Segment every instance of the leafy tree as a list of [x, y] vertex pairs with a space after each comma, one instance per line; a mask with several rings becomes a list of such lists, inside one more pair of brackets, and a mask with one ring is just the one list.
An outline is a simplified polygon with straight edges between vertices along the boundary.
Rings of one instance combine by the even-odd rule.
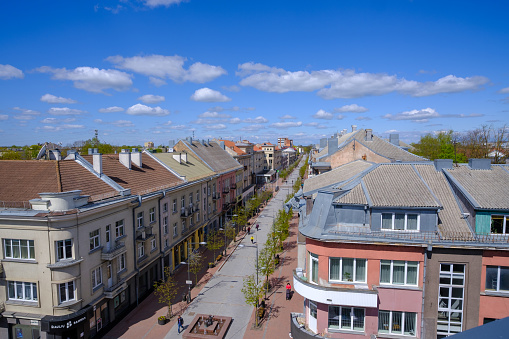
[[236, 230], [231, 221], [225, 225], [223, 232], [225, 235], [228, 245], [231, 241], [231, 240], [235, 239], [236, 235]]
[[265, 277], [266, 284], [265, 285], [265, 299], [268, 292], [269, 283], [268, 285], [269, 276], [274, 272], [275, 266], [275, 256], [273, 253], [272, 248], [268, 247], [264, 247], [260, 252], [258, 256], [258, 261], [256, 269], [257, 269], [259, 274]]
[[247, 304], [253, 306], [255, 309], [255, 323], [258, 327], [258, 317], [256, 314], [256, 310], [259, 304], [259, 300], [263, 295], [263, 289], [260, 283], [256, 281], [254, 274], [246, 277], [243, 281], [243, 286], [241, 290], [244, 295]]
[[434, 135], [429, 133], [421, 137], [420, 141], [411, 145], [414, 147], [414, 153], [430, 160], [441, 159], [456, 159], [457, 162], [462, 162], [466, 161], [466, 157], [460, 150], [459, 144], [456, 136], [452, 130], [445, 132], [440, 132]]
[[9, 150], [5, 152], [0, 156], [1, 161], [2, 160], [21, 160], [22, 158], [20, 153], [15, 151]]
[[215, 261], [216, 258], [215, 253], [215, 251], [219, 249], [223, 246], [224, 242], [223, 236], [217, 231], [216, 230], [212, 230], [207, 236], [207, 245], [206, 245], [209, 250], [213, 251], [213, 255]]
[[156, 281], [154, 284], [154, 293], [158, 299], [159, 303], [167, 304], [168, 308], [168, 318], [172, 318], [172, 303], [177, 293], [178, 288], [176, 283], [171, 275], [170, 267], [165, 267], [164, 269], [165, 281]]
[[197, 276], [203, 266], [203, 256], [199, 253], [191, 252], [188, 259], [189, 267], [190, 271], [195, 275], [195, 284], [197, 284]]

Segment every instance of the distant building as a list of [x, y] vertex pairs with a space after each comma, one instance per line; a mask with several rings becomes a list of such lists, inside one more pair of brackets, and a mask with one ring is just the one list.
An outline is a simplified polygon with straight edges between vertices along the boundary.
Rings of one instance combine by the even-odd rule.
[[285, 137], [283, 138], [278, 138], [277, 146], [280, 148], [291, 147], [293, 147], [293, 140], [289, 139]]
[[145, 149], [146, 148], [154, 148], [154, 142], [150, 141], [146, 142], [144, 144]]

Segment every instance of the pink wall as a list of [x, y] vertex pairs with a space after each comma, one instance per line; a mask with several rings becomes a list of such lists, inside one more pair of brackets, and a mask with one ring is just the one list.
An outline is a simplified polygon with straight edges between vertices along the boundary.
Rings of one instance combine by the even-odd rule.
[[[503, 318], [509, 315], [509, 298], [504, 296], [484, 295], [480, 295], [479, 320], [479, 325], [483, 325], [484, 318], [493, 318], [498, 319]], [[481, 294], [485, 294], [486, 276], [486, 266], [509, 266], [509, 253], [502, 251], [484, 251], [482, 260], [481, 287]]]

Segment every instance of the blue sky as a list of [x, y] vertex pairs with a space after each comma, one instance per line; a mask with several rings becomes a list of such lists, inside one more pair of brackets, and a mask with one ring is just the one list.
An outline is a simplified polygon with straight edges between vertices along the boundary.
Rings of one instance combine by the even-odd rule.
[[91, 138], [98, 128], [100, 140], [117, 145], [150, 142], [159, 144], [193, 135], [197, 138], [247, 139], [253, 142], [276, 141], [277, 137], [290, 137], [297, 144], [315, 143], [321, 138], [355, 125], [361, 128], [372, 128], [375, 134], [384, 137], [391, 133], [399, 133], [402, 140], [412, 143], [425, 133], [451, 129], [460, 132], [470, 130], [485, 124], [499, 127], [508, 122], [509, 102], [509, 3], [505, 1], [337, 1], [109, 0], [110, 1], [3, 1], [0, 8], [0, 145], [27, 144], [49, 141], [66, 144]]

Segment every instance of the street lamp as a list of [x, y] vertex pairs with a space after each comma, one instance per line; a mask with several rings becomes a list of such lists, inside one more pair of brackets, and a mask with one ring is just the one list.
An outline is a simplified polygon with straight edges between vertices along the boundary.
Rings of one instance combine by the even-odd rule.
[[223, 231], [224, 235], [224, 256], [226, 256], [226, 241], [227, 243], [226, 234], [226, 225], [224, 229], [223, 228], [219, 228], [219, 230]]
[[200, 242], [198, 243], [190, 242], [188, 246], [188, 252], [187, 263], [185, 262], [181, 262], [181, 264], [187, 264], [188, 268], [188, 278], [186, 282], [187, 285], [188, 283], [188, 293], [187, 302], [190, 303], [191, 301], [191, 296], [190, 287], [192, 283], [192, 282], [190, 279], [190, 251], [191, 245], [197, 244], [202, 245], [208, 244], [205, 242]]

